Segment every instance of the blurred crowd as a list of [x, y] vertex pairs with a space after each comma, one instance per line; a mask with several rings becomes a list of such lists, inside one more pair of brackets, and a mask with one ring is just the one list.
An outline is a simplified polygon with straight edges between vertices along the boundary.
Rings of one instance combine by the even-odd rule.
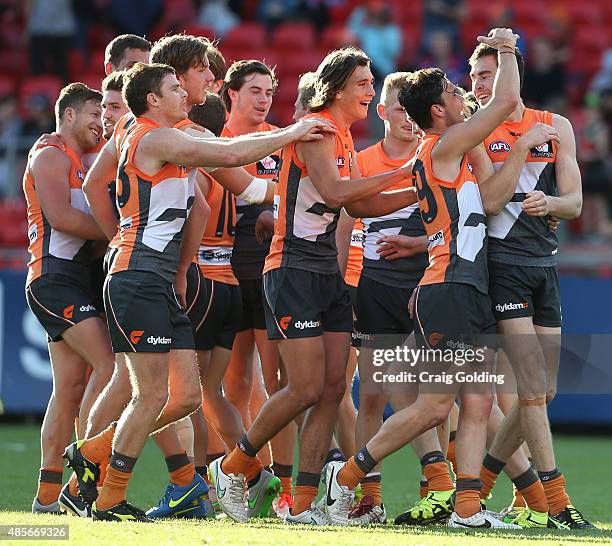
[[[570, 226], [571, 236], [598, 239], [612, 238], [612, 166], [610, 148], [612, 121], [612, 7], [604, 0], [512, 0], [183, 0], [0, 0], [0, 198], [0, 218], [5, 208], [19, 208], [20, 184], [27, 150], [40, 134], [54, 130], [53, 104], [59, 88], [69, 81], [82, 81], [98, 88], [103, 75], [103, 48], [116, 34], [133, 33], [154, 40], [167, 33], [184, 31], [216, 38], [228, 62], [241, 58], [260, 58], [276, 65], [281, 85], [271, 112], [272, 121], [282, 124], [290, 122], [299, 73], [314, 69], [329, 49], [350, 44], [361, 46], [372, 59], [373, 71], [379, 85], [387, 73], [439, 65], [453, 82], [470, 89], [467, 59], [478, 35], [495, 26], [510, 26], [522, 36], [519, 45], [527, 60], [523, 92], [526, 105], [566, 115], [574, 125], [585, 196], [582, 217]], [[356, 139], [363, 147], [380, 136], [381, 124], [372, 119], [357, 130]], [[0, 236], [0, 247], [9, 244]]]

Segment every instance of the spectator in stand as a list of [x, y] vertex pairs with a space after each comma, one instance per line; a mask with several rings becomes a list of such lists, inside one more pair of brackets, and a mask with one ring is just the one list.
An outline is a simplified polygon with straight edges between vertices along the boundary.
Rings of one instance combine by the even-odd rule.
[[600, 93], [605, 90], [612, 90], [612, 48], [608, 48], [602, 55], [601, 69], [594, 78], [591, 84], [591, 92]]
[[163, 0], [130, 0], [129, 4], [124, 0], [109, 0], [107, 8], [107, 12], [114, 24], [117, 34], [133, 34], [145, 37], [162, 16], [164, 11], [164, 4]]
[[439, 67], [446, 73], [448, 80], [459, 85], [470, 85], [465, 80], [468, 72], [465, 55], [459, 54], [457, 48], [454, 47], [452, 37], [447, 31], [439, 30], [431, 33], [427, 50], [425, 56], [420, 59], [418, 63], [418, 68]]
[[55, 129], [55, 119], [51, 104], [48, 97], [43, 94], [35, 94], [27, 99], [25, 120], [22, 127], [21, 134], [21, 138], [28, 141], [28, 148], [43, 134], [52, 133]]
[[268, 27], [269, 32], [272, 30], [281, 23], [291, 18], [300, 4], [300, 0], [263, 0], [258, 4], [257, 11], [257, 20]]
[[445, 31], [451, 36], [452, 42], [455, 47], [459, 47], [459, 36], [458, 32], [462, 22], [465, 18], [467, 14], [467, 9], [464, 0], [425, 0], [423, 10], [423, 33], [422, 50], [426, 50], [428, 46], [431, 34], [438, 31]]
[[550, 111], [563, 112], [566, 108], [565, 92], [566, 76], [564, 68], [551, 41], [546, 36], [538, 36], [532, 41], [527, 58], [524, 78], [523, 97], [528, 105]]
[[15, 194], [17, 176], [15, 170], [15, 156], [18, 149], [18, 138], [21, 132], [22, 121], [19, 115], [17, 101], [14, 96], [9, 95], [0, 97], [0, 197], [4, 197]]
[[214, 31], [217, 38], [223, 38], [229, 31], [240, 23], [240, 19], [228, 6], [228, 0], [204, 0], [200, 8], [198, 16], [198, 23], [211, 27]]
[[356, 7], [349, 17], [347, 24], [349, 29], [357, 39], [361, 47], [370, 58], [372, 62], [371, 69], [377, 83], [381, 84], [386, 75], [397, 71], [397, 59], [401, 51], [402, 43], [402, 31], [392, 20], [390, 10], [385, 1], [379, 0], [370, 0], [363, 5]]
[[51, 72], [61, 77], [66, 84], [69, 80], [68, 67], [68, 54], [77, 28], [71, 0], [27, 0], [25, 4], [27, 21], [27, 31], [29, 42], [30, 65], [33, 74], [42, 74]]

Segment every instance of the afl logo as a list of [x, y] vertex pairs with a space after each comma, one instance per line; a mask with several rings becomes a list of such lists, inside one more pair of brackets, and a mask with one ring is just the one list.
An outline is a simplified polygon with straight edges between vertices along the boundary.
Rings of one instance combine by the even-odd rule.
[[494, 141], [489, 144], [489, 151], [493, 153], [507, 153], [511, 150], [510, 146], [507, 142], [499, 140], [495, 141]]

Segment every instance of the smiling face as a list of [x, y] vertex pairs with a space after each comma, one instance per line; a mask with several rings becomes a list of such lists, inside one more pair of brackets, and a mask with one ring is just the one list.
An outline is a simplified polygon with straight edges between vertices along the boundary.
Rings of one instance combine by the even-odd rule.
[[230, 117], [238, 115], [242, 118], [250, 125], [255, 126], [259, 125], [265, 121], [271, 107], [275, 90], [273, 82], [270, 75], [255, 72], [246, 76], [243, 84], [239, 90], [229, 89], [228, 94], [232, 104]]
[[341, 107], [345, 115], [353, 121], [358, 121], [367, 117], [369, 106], [375, 96], [374, 83], [374, 79], [369, 66], [363, 65], [358, 65], [348, 79], [343, 89], [336, 94], [336, 104]]
[[70, 116], [71, 129], [75, 138], [83, 149], [89, 149], [97, 145], [102, 135], [101, 112], [101, 106], [99, 101], [95, 100], [88, 100], [79, 108], [74, 110], [72, 116]]
[[210, 65], [206, 56], [204, 56], [203, 61], [191, 66], [185, 73], [177, 77], [183, 88], [187, 93], [187, 97], [188, 106], [196, 104], [201, 104], [205, 102], [207, 92], [211, 89], [214, 83], [214, 76], [210, 69]]
[[108, 141], [111, 138], [114, 128], [119, 119], [129, 111], [123, 100], [121, 93], [118, 91], [112, 90], [108, 90], [103, 94], [103, 99], [101, 104], [102, 112], [103, 138]]
[[[441, 96], [442, 96], [446, 125], [449, 127], [458, 123], [462, 123], [465, 119], [464, 114], [464, 104], [463, 93], [459, 91], [458, 87], [446, 79], [444, 82], [444, 89]], [[434, 108], [438, 106], [435, 104]]]
[[470, 71], [470, 77], [472, 84], [472, 91], [481, 107], [484, 107], [490, 100], [492, 96], [494, 82], [498, 67], [497, 58], [492, 55], [486, 55], [476, 60], [473, 65]]

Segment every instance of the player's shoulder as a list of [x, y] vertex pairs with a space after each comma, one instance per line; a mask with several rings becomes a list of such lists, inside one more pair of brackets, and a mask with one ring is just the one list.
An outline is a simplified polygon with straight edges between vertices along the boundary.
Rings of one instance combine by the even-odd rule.
[[67, 152], [59, 147], [54, 145], [47, 145], [33, 152], [30, 159], [30, 165], [35, 168], [45, 167], [46, 168], [54, 168], [69, 167], [71, 163], [71, 158]]

